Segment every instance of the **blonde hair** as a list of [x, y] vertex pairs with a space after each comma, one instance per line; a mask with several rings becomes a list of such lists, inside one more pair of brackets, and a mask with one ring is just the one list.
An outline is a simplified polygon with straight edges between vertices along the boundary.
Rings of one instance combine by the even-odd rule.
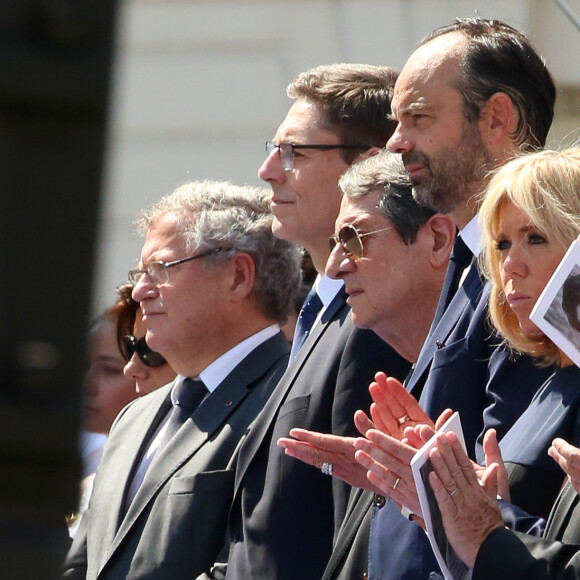
[[479, 219], [484, 238], [483, 264], [485, 273], [492, 283], [489, 307], [491, 322], [508, 341], [514, 349], [540, 358], [543, 365], [561, 363], [560, 352], [554, 343], [545, 336], [537, 337], [526, 335], [521, 329], [517, 318], [507, 303], [500, 278], [499, 253], [495, 246], [499, 231], [501, 210], [506, 203], [514, 203], [529, 219], [531, 224], [548, 239], [551, 244], [562, 248], [562, 254], [580, 232], [580, 147], [574, 147], [560, 151], [546, 150], [517, 157], [499, 169], [489, 183], [479, 214]]

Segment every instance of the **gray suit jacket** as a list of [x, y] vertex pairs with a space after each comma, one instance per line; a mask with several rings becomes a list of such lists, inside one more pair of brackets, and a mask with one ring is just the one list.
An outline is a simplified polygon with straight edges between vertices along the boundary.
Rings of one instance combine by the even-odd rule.
[[134, 499], [123, 518], [123, 505], [127, 487], [152, 435], [170, 407], [171, 383], [129, 405], [115, 423], [96, 476], [91, 500], [65, 564], [65, 578], [104, 578], [119, 579], [134, 578], [165, 579], [193, 578], [217, 559], [225, 543], [227, 516], [232, 496], [238, 445], [277, 384], [287, 365], [289, 346], [283, 334], [279, 333], [259, 346], [243, 360], [193, 414], [158, 457], [154, 458]]

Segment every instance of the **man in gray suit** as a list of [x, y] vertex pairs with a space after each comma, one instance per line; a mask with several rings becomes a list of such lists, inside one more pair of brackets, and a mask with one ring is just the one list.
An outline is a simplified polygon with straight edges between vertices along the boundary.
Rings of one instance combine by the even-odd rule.
[[216, 559], [225, 542], [226, 520], [231, 501], [238, 444], [265, 403], [287, 366], [289, 346], [278, 325], [285, 319], [300, 281], [299, 256], [291, 243], [273, 237], [269, 194], [260, 189], [208, 181], [186, 184], [141, 214], [138, 225], [145, 238], [140, 267], [129, 273], [135, 300], [140, 301], [148, 346], [161, 353], [179, 374], [174, 382], [126, 406], [114, 425], [95, 480], [92, 498], [65, 564], [66, 578], [134, 578], [163, 579], [193, 578]]

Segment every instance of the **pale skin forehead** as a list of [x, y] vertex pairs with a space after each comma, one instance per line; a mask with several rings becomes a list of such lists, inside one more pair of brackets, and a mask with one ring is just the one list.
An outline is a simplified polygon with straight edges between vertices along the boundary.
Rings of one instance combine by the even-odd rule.
[[376, 217], [384, 217], [381, 211], [378, 207], [378, 190], [374, 190], [361, 197], [348, 198], [345, 194], [341, 201], [340, 213], [337, 219], [337, 226], [346, 223], [355, 223], [362, 220], [367, 220]]
[[431, 100], [436, 96], [436, 91], [443, 86], [455, 87], [462, 53], [467, 43], [467, 39], [460, 33], [454, 32], [439, 37], [418, 48], [409, 58], [403, 68], [395, 84], [392, 108], [395, 118], [399, 119], [405, 115], [429, 105]]
[[291, 106], [285, 118], [280, 125], [276, 133], [276, 142], [284, 141], [293, 142], [298, 142], [306, 136], [320, 134], [333, 134], [333, 131], [327, 125], [323, 111], [316, 104], [304, 99], [297, 99]]
[[148, 262], [159, 259], [164, 259], [164, 255], [170, 248], [174, 250], [180, 250], [185, 249], [185, 240], [179, 214], [175, 213], [168, 213], [155, 221], [151, 226], [146, 235], [144, 244], [142, 248], [141, 257], [142, 262]]

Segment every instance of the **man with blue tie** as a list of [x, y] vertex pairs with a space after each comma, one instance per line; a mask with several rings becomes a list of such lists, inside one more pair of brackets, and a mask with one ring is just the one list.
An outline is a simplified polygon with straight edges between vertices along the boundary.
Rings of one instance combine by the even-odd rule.
[[[501, 437], [525, 408], [551, 370], [536, 368], [528, 357], [514, 358], [491, 332], [487, 322], [488, 287], [484, 286], [475, 259], [479, 253], [478, 206], [490, 172], [517, 154], [543, 146], [553, 117], [555, 85], [546, 65], [523, 34], [499, 20], [460, 19], [431, 33], [407, 61], [396, 84], [392, 111], [399, 124], [387, 145], [390, 150], [400, 154], [413, 184], [415, 198], [424, 204], [451, 215], [460, 230], [459, 238], [475, 256], [471, 264], [440, 300], [447, 306], [440, 309], [406, 386], [433, 420], [448, 406], [460, 412], [469, 456], [483, 460], [477, 445], [478, 435], [493, 426]], [[374, 579], [400, 580], [410, 578], [428, 578], [438, 567], [423, 530], [405, 519], [392, 501], [381, 508], [375, 506], [371, 527], [368, 576]], [[386, 485], [397, 487], [395, 479]]]
[[409, 364], [369, 330], [357, 330], [352, 322], [342, 282], [324, 277], [324, 268], [330, 252], [329, 243], [341, 202], [338, 180], [351, 164], [378, 152], [392, 133], [393, 125], [388, 116], [396, 73], [390, 68], [365, 65], [339, 64], [319, 67], [301, 74], [287, 89], [293, 103], [272, 141], [267, 143], [267, 156], [258, 175], [272, 186], [273, 235], [300, 244], [307, 250], [319, 275], [314, 285], [322, 305], [307, 337], [241, 448], [230, 520], [231, 544], [227, 566], [215, 566], [212, 576], [240, 580], [319, 580], [332, 550], [333, 537], [345, 515], [349, 487], [329, 476], [325, 465], [317, 469], [288, 458], [276, 442], [294, 427], [330, 431], [346, 435], [355, 432], [353, 414], [359, 407], [369, 405], [368, 383], [376, 371], [384, 369], [402, 379], [408, 371]]
[[[501, 22], [476, 18], [459, 20], [430, 34], [409, 58], [396, 82], [393, 100], [393, 114], [398, 124], [386, 147], [401, 156], [413, 186], [413, 194], [419, 202], [452, 217], [460, 230], [435, 318], [406, 386], [433, 420], [448, 406], [460, 412], [469, 455], [475, 460], [479, 436], [487, 427], [495, 427], [501, 437], [527, 406], [531, 398], [550, 373], [550, 369], [538, 369], [528, 357], [513, 358], [487, 324], [487, 292], [477, 265], [479, 242], [476, 215], [489, 172], [522, 151], [543, 146], [553, 115], [555, 92], [554, 82], [544, 63], [523, 34]], [[411, 580], [426, 578], [439, 569], [424, 531], [400, 513], [396, 503], [371, 494], [361, 494], [339, 532], [333, 556], [323, 576], [324, 580], [368, 577], [377, 580]], [[393, 437], [399, 437], [410, 418], [401, 412]], [[400, 479], [387, 471], [387, 485], [395, 496]], [[354, 457], [353, 441], [344, 440], [344, 457]], [[354, 572], [347, 562], [366, 562]], [[363, 472], [375, 466], [367, 460]], [[350, 483], [365, 481], [350, 475]], [[377, 460], [376, 471], [385, 467]], [[376, 491], [369, 481], [366, 489]], [[377, 448], [377, 459], [384, 451]], [[336, 439], [331, 440], [336, 453]]]
[[106, 578], [191, 579], [216, 560], [224, 545], [239, 442], [267, 400], [287, 366], [289, 345], [279, 326], [284, 321], [301, 280], [299, 254], [292, 243], [273, 237], [268, 192], [260, 188], [240, 187], [228, 183], [205, 181], [186, 184], [141, 214], [138, 224], [145, 239], [139, 267], [129, 272], [134, 298], [140, 303], [148, 346], [160, 353], [179, 374], [173, 382], [137, 400], [123, 410], [113, 426], [94, 485], [90, 503], [65, 564], [65, 578]]

